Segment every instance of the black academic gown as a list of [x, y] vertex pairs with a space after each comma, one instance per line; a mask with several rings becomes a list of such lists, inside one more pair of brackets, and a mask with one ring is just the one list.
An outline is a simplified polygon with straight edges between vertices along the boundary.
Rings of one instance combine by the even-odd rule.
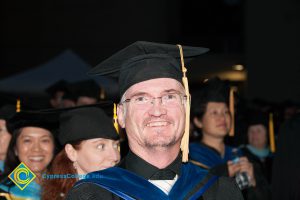
[[[165, 197], [161, 198], [158, 194], [157, 199], [187, 199], [194, 194], [200, 190], [198, 189], [207, 186], [207, 183], [213, 180], [212, 184], [208, 188], [201, 197], [197, 198], [206, 200], [211, 199], [222, 200], [229, 199], [233, 200], [238, 199], [243, 199], [242, 195], [238, 187], [232, 179], [224, 177], [218, 177], [214, 179], [213, 175], [209, 174], [204, 170], [192, 164], [181, 164], [181, 156], [178, 156], [174, 162], [164, 169], [171, 171], [175, 173], [180, 177], [185, 177], [188, 175], [183, 173], [187, 170], [180, 170], [183, 168], [195, 170], [199, 170], [203, 174], [203, 178], [199, 182], [195, 182], [195, 179], [193, 179], [193, 175], [190, 174], [188, 179], [184, 181], [183, 186], [187, 186], [190, 184], [194, 184], [192, 188], [189, 188], [189, 191], [186, 191], [187, 195], [184, 197]], [[87, 200], [98, 199], [109, 200], [122, 199], [108, 190], [93, 183], [84, 183], [72, 188], [68, 194], [66, 199], [71, 200]], [[121, 168], [129, 171], [145, 180], [152, 179], [153, 176], [155, 176], [155, 171], [159, 171], [159, 169], [153, 166], [137, 156], [131, 152], [130, 152], [121, 163], [119, 166]], [[144, 198], [136, 198], [139, 199], [154, 199], [149, 197], [152, 195], [156, 192], [159, 193], [160, 189], [155, 189], [152, 194], [151, 189], [150, 190], [147, 186], [145, 192]], [[133, 191], [139, 190], [137, 184], [137, 188], [129, 188]], [[133, 183], [128, 182], [128, 188]], [[185, 190], [187, 188], [185, 187], [178, 188]], [[182, 192], [178, 190], [179, 194]], [[149, 184], [148, 180], [148, 182], [144, 184]], [[99, 180], [101, 183], [101, 178]], [[153, 186], [149, 185], [151, 188]], [[175, 185], [172, 187], [176, 187]]]

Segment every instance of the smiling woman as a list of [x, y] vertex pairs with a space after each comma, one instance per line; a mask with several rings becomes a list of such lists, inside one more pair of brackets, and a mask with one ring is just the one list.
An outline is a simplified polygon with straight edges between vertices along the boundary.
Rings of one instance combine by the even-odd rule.
[[104, 169], [115, 166], [120, 161], [119, 142], [119, 137], [114, 127], [112, 117], [107, 116], [106, 112], [101, 107], [107, 107], [111, 112], [112, 108], [112, 104], [107, 104], [99, 104], [87, 106], [76, 107], [65, 109], [61, 112], [59, 119], [60, 122], [58, 140], [64, 147], [54, 159], [51, 167], [49, 171], [49, 177], [52, 175], [57, 175], [57, 178], [45, 178], [42, 197], [42, 200], [65, 199], [65, 196], [68, 192], [78, 180], [85, 177], [88, 173]]
[[[13, 133], [8, 149], [5, 162], [4, 172], [1, 178], [0, 190], [9, 195], [13, 199], [19, 198], [31, 200], [40, 199], [41, 185], [40, 187], [42, 173], [46, 171], [54, 155], [55, 147], [54, 138], [52, 134], [57, 127], [57, 121], [54, 115], [37, 112], [18, 112], [9, 120], [7, 125], [10, 132]], [[36, 178], [21, 190], [18, 186], [7, 177], [22, 162], [35, 174]], [[21, 173], [19, 179], [24, 180], [30, 177], [26, 174], [25, 178], [23, 173]], [[17, 184], [19, 182], [15, 180]]]

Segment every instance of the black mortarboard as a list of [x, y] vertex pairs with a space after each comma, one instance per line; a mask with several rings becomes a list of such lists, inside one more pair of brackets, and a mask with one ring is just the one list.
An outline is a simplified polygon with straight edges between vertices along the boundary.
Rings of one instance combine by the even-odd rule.
[[9, 104], [2, 106], [0, 109], [0, 119], [8, 120], [11, 117], [16, 113], [16, 106], [14, 105]]
[[[181, 57], [178, 45], [162, 44], [142, 41], [138, 41], [121, 50], [99, 64], [88, 73], [91, 75], [108, 75], [112, 77], [119, 77], [120, 96], [122, 96], [129, 87], [137, 83], [148, 80], [158, 78], [172, 78], [177, 80], [182, 83], [183, 72], [182, 72], [180, 63]], [[208, 51], [208, 48], [183, 46], [183, 55], [186, 61], [187, 61]]]
[[52, 132], [53, 133], [57, 131], [58, 125], [58, 117], [56, 113], [46, 113], [38, 111], [23, 111], [15, 113], [8, 121], [7, 125], [8, 131], [12, 133], [16, 130], [25, 127], [38, 127], [46, 129]]
[[72, 92], [73, 93], [78, 97], [82, 96], [89, 97], [97, 99], [101, 98], [100, 97], [100, 88], [98, 84], [93, 80], [85, 80], [73, 83], [67, 86], [71, 88]]
[[102, 104], [97, 104], [95, 105], [91, 105], [71, 108], [61, 113], [60, 118], [60, 123], [59, 134], [58, 138], [60, 143], [63, 145], [69, 142], [74, 142], [74, 141], [91, 139], [96, 138], [102, 138], [115, 140], [120, 139], [113, 124], [113, 118], [108, 115], [102, 108], [105, 106], [107, 111], [108, 106], [110, 111], [114, 110], [113, 109], [112, 105]]
[[192, 98], [192, 106], [194, 111], [197, 112], [197, 110], [200, 106], [205, 105], [209, 102], [222, 102], [227, 104], [228, 106], [229, 98], [229, 93], [230, 89], [228, 84], [217, 77], [214, 77], [204, 82], [200, 87], [194, 94]]
[[269, 116], [265, 113], [258, 111], [251, 111], [253, 112], [249, 112], [247, 119], [247, 121], [248, 127], [254, 125], [264, 125], [266, 129], [267, 127], [268, 129], [268, 124]]
[[60, 80], [58, 81], [53, 84], [47, 87], [45, 91], [51, 96], [54, 96], [56, 92], [61, 91], [63, 91], [63, 93], [66, 89], [66, 85], [68, 84], [67, 81], [63, 80]]

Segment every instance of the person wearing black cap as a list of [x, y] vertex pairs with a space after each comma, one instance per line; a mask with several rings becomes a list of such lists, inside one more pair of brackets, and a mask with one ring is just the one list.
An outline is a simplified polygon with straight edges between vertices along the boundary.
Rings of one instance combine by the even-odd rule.
[[51, 107], [56, 108], [61, 108], [62, 106], [62, 98], [66, 90], [66, 85], [67, 87], [68, 82], [64, 80], [60, 80], [51, 85], [45, 90], [50, 96], [50, 103]]
[[100, 98], [101, 90], [98, 84], [93, 80], [85, 80], [77, 82], [76, 82], [69, 85], [73, 91], [77, 98], [76, 99], [76, 104], [77, 106], [94, 104], [98, 102]]
[[195, 142], [190, 144], [190, 159], [194, 162], [210, 170], [213, 174], [234, 177], [245, 195], [245, 199], [265, 199], [268, 192], [265, 188], [261, 188], [262, 183], [266, 183], [267, 182], [257, 181], [257, 177], [252, 163], [245, 157], [240, 149], [229, 146], [225, 144], [224, 139], [225, 137], [230, 131], [232, 124], [231, 114], [229, 108], [229, 86], [226, 82], [221, 80], [217, 77], [214, 77], [203, 83], [199, 90], [195, 92], [193, 98], [192, 111], [193, 121], [196, 127], [201, 131], [202, 135], [201, 141]]
[[[60, 116], [60, 125], [58, 138], [60, 143], [64, 147], [57, 155], [54, 159], [48, 174], [59, 174], [63, 175], [70, 174], [74, 176], [70, 178], [46, 179], [44, 181], [43, 194], [42, 199], [46, 200], [59, 199], [65, 199], [65, 195], [78, 179], [84, 178], [87, 173], [104, 169], [115, 165], [120, 161], [119, 142], [119, 136], [113, 124], [113, 118], [108, 117], [108, 116], [101, 107], [104, 107], [104, 104], [100, 104], [92, 106], [86, 106], [70, 108], [62, 112]], [[106, 105], [105, 106], [109, 108], [112, 106]]]
[[270, 150], [268, 144], [268, 116], [264, 113], [256, 111], [252, 111], [254, 112], [250, 112], [248, 119], [247, 138], [248, 144], [244, 146], [241, 148], [244, 154], [249, 160], [250, 161], [255, 164], [258, 165], [267, 180], [268, 180], [269, 184], [271, 183], [271, 174], [272, 168], [273, 154]]
[[11, 135], [8, 131], [7, 129], [6, 122], [16, 111], [15, 107], [16, 106], [7, 104], [7, 105], [2, 106], [0, 109], [0, 174], [3, 172], [4, 168], [4, 162], [6, 155], [9, 143], [11, 139]]
[[[36, 200], [40, 199], [42, 173], [46, 171], [48, 166], [52, 160], [55, 152], [55, 145], [53, 133], [55, 129], [57, 129], [58, 124], [55, 116], [34, 111], [35, 112], [28, 112], [22, 111], [17, 113], [11, 118], [8, 121], [8, 130], [13, 134], [9, 146], [5, 162], [4, 172], [0, 178], [1, 182], [0, 186], [0, 190], [8, 195], [11, 199], [23, 199]], [[8, 176], [22, 161], [37, 177], [22, 190], [15, 185], [8, 177]], [[24, 173], [22, 180], [27, 180], [29, 175]]]
[[184, 58], [187, 60], [197, 56], [207, 51], [205, 48], [153, 43], [149, 42], [136, 42], [112, 56], [90, 71], [90, 74], [118, 76], [121, 101], [118, 106], [118, 121], [121, 127], [126, 129], [130, 150], [128, 154], [121, 162], [119, 166], [91, 173], [102, 178], [90, 178], [79, 181], [69, 193], [66, 199], [242, 199], [241, 193], [235, 184], [229, 179], [225, 177], [218, 177], [208, 174], [206, 170], [188, 162], [188, 154], [189, 122], [189, 113], [190, 99], [184, 63]]

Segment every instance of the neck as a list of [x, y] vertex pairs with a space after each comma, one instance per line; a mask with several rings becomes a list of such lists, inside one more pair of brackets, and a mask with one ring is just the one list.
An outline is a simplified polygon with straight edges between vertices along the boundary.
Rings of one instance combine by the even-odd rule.
[[206, 144], [206, 145], [211, 147], [215, 149], [219, 152], [222, 154], [220, 155], [224, 155], [225, 149], [225, 145], [223, 139], [224, 138], [213, 137], [203, 134], [202, 143]]
[[171, 147], [163, 147], [147, 148], [143, 147], [139, 148], [129, 145], [132, 152], [152, 165], [160, 169], [162, 169], [166, 167], [172, 163], [177, 157], [179, 153], [180, 149], [180, 143], [179, 145], [175, 145]]

